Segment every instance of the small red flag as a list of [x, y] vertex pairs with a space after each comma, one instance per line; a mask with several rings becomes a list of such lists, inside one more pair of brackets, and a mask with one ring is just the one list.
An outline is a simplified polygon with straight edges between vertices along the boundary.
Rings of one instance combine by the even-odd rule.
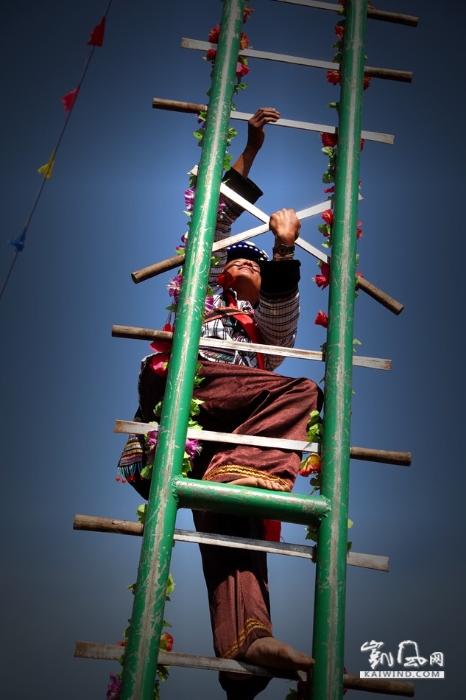
[[76, 88], [65, 95], [61, 98], [65, 111], [65, 112], [69, 112], [72, 108], [76, 100], [79, 89], [79, 84]]
[[106, 18], [103, 16], [100, 23], [91, 31], [90, 35], [90, 39], [87, 43], [87, 45], [102, 47], [103, 45]]

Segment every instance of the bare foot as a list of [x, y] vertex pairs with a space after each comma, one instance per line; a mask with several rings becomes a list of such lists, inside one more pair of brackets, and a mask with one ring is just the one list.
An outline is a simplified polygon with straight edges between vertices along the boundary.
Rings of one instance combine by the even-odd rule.
[[273, 637], [265, 637], [254, 640], [246, 652], [243, 660], [249, 663], [259, 665], [291, 670], [302, 670], [306, 671], [312, 667], [315, 663], [313, 658], [305, 654], [294, 649], [293, 647], [278, 640]]
[[240, 485], [251, 486], [264, 489], [276, 491], [282, 491], [289, 492], [291, 489], [289, 485], [269, 479], [256, 477], [244, 477], [227, 483], [230, 485]]

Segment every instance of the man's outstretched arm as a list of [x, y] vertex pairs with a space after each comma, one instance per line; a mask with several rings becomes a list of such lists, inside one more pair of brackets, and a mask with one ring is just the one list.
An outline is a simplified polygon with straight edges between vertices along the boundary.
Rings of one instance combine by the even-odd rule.
[[280, 117], [280, 113], [275, 108], [263, 107], [258, 110], [248, 121], [248, 133], [247, 142], [244, 150], [232, 166], [236, 171], [244, 177], [248, 177], [250, 170], [259, 151], [263, 145], [265, 137], [264, 125], [271, 123], [275, 123]]

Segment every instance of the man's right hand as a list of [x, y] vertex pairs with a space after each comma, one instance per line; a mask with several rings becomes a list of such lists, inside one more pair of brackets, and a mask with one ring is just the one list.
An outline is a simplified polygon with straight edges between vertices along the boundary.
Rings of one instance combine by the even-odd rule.
[[301, 226], [301, 223], [294, 209], [281, 209], [270, 216], [270, 230], [274, 233], [275, 239], [275, 245], [283, 244], [288, 245], [293, 245], [296, 239], [298, 238]]

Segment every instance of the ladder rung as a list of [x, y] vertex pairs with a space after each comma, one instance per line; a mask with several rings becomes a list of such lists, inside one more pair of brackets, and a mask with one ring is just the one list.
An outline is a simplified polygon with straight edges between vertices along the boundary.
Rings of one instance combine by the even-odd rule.
[[[340, 64], [331, 62], [292, 56], [269, 52], [260, 51], [252, 49], [245, 49], [238, 52], [240, 56], [263, 59], [330, 70], [340, 70]], [[397, 81], [402, 82], [412, 82], [412, 72], [399, 70], [365, 66], [364, 70], [364, 74], [372, 77]], [[206, 51], [217, 48], [217, 45], [206, 42], [183, 37], [181, 41], [181, 47]]]
[[[403, 309], [403, 305], [395, 300], [387, 294], [370, 283], [364, 284], [364, 278], [360, 278], [359, 283], [359, 287], [370, 294], [370, 295], [395, 314], [399, 314]], [[237, 203], [250, 213], [266, 223], [269, 223], [269, 216], [235, 192], [224, 183], [221, 182], [220, 191], [233, 201]], [[308, 243], [300, 236], [296, 239], [295, 243], [315, 257], [324, 262], [331, 263], [331, 258], [318, 249]], [[370, 284], [370, 291], [367, 289]]]
[[[243, 662], [219, 658], [159, 651], [158, 662], [163, 665], [209, 670], [282, 678], [293, 680], [307, 680], [307, 674], [302, 671], [289, 671], [250, 665]], [[352, 674], [343, 674], [343, 683], [345, 688], [409, 697], [414, 696], [414, 684], [410, 682], [385, 679], [362, 679]], [[100, 644], [90, 642], [76, 641], [74, 657], [79, 658], [88, 658], [104, 660], [119, 660], [124, 652], [124, 648], [118, 645]]]
[[[239, 240], [243, 240], [268, 230], [270, 217], [265, 213], [229, 188], [225, 183], [221, 183], [220, 191], [233, 201], [237, 203], [265, 224], [265, 228], [261, 230], [257, 227], [247, 234], [238, 234], [238, 238], [233, 237], [214, 244], [212, 250], [219, 250]], [[364, 291], [388, 309], [397, 315], [404, 309], [403, 305], [389, 295], [378, 288], [363, 277], [358, 280], [359, 288]], [[174, 257], [132, 273], [132, 278], [135, 283], [143, 281], [181, 264], [181, 257]], [[302, 237], [298, 237], [295, 242], [299, 246], [321, 261], [330, 264], [331, 260], [329, 256], [307, 242]], [[326, 209], [331, 204], [327, 202], [296, 213], [299, 218], [305, 218]], [[190, 172], [197, 175], [197, 165]]]
[[[279, 356], [318, 361], [324, 361], [323, 352], [315, 351], [253, 343], [246, 343], [227, 339], [223, 340], [215, 338], [201, 337], [199, 344], [201, 348], [212, 348], [217, 349], [222, 348], [236, 350], [243, 352], [257, 352]], [[124, 326], [114, 325], [112, 329], [112, 336], [146, 340], [157, 340], [171, 341], [174, 336], [171, 332]], [[387, 359], [373, 358], [353, 355], [353, 365], [368, 368], [389, 371], [391, 367], [391, 361]]]
[[[232, 660], [219, 658], [159, 651], [158, 662], [163, 665], [193, 668], [197, 668], [205, 670], [223, 671], [242, 674], [284, 678], [295, 680], [306, 680], [306, 673], [299, 671], [289, 671], [258, 666]], [[90, 658], [104, 660], [119, 660], [124, 652], [124, 646], [77, 641], [74, 656], [78, 658]]]
[[[179, 541], [241, 549], [248, 549], [256, 551], [264, 551], [270, 554], [279, 554], [308, 559], [315, 562], [316, 558], [316, 550], [315, 546], [266, 541], [205, 533], [179, 529], [174, 530], [174, 540]], [[143, 524], [129, 521], [77, 514], [74, 519], [72, 529], [138, 536], [142, 536], [144, 528]], [[347, 556], [347, 565], [387, 572], [389, 571], [388, 557], [377, 555], [363, 554], [350, 551]]]
[[[152, 103], [152, 107], [158, 109], [174, 111], [186, 113], [197, 113], [208, 110], [208, 105], [173, 100], [154, 97]], [[334, 126], [281, 118], [269, 125], [271, 126], [278, 126], [316, 132], [336, 133], [338, 129]], [[383, 143], [391, 145], [394, 143], [394, 135], [363, 130], [360, 137], [366, 140]], [[233, 110], [231, 113], [231, 119], [235, 119], [243, 121], [248, 121], [254, 115], [251, 113], [246, 113]]]
[[[263, 447], [273, 447], [279, 449], [286, 449], [303, 452], [318, 452], [319, 444], [302, 441], [280, 439], [268, 437], [234, 434], [203, 430], [188, 429], [187, 434], [188, 438], [202, 440], [209, 442], [220, 442], [232, 444], [239, 444]], [[380, 450], [360, 447], [350, 447], [350, 458], [383, 463], [392, 463], [408, 467], [411, 463], [411, 453]], [[114, 433], [126, 433], [145, 434], [154, 428], [153, 424], [134, 421], [115, 420]]]
[[[383, 21], [400, 24], [408, 26], [416, 27], [418, 23], [418, 17], [414, 16], [379, 10], [368, 8], [367, 13], [367, 18]], [[276, 1], [326, 10], [337, 12], [341, 11], [341, 5], [333, 3], [321, 2], [314, 0], [276, 0]]]

